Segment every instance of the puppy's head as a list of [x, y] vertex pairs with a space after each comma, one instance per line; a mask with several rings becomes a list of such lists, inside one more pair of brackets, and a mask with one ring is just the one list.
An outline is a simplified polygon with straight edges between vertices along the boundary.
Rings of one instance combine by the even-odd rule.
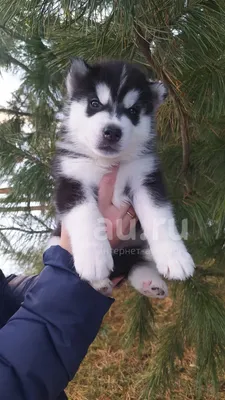
[[82, 147], [89, 155], [94, 154], [101, 157], [108, 158], [121, 158], [128, 154], [132, 155], [142, 151], [153, 135], [153, 126], [152, 121], [154, 113], [165, 97], [166, 92], [164, 86], [158, 82], [150, 82], [142, 72], [134, 66], [120, 61], [97, 63], [99, 64], [89, 65], [82, 59], [75, 59], [66, 80], [67, 94], [68, 95], [69, 105], [65, 121], [67, 134], [70, 141], [80, 148]]

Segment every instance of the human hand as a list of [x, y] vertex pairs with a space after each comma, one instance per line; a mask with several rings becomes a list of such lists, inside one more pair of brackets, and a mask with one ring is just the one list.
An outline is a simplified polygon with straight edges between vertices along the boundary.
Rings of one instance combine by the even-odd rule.
[[126, 235], [135, 227], [137, 220], [133, 207], [128, 203], [123, 203], [119, 209], [112, 204], [112, 201], [117, 172], [118, 168], [116, 166], [112, 171], [104, 176], [103, 177], [100, 183], [98, 194], [98, 203], [99, 209], [105, 220], [106, 228], [108, 239], [112, 248], [116, 248], [119, 244], [124, 235]]
[[[135, 227], [137, 220], [135, 216], [135, 212], [129, 203], [123, 203], [119, 209], [112, 204], [112, 200], [114, 188], [117, 172], [117, 168], [114, 168], [113, 171], [105, 175], [102, 179], [100, 183], [98, 195], [98, 205], [101, 213], [105, 219], [106, 228], [107, 234], [110, 244], [112, 248], [116, 248], [119, 244], [121, 239], [121, 234], [126, 235]], [[62, 224], [61, 233], [60, 246], [72, 254], [69, 236], [64, 226]], [[123, 279], [123, 277], [116, 277], [112, 282], [113, 287], [117, 286]]]
[[[116, 248], [121, 240], [120, 235], [127, 235], [130, 231], [135, 226], [137, 221], [133, 207], [127, 203], [123, 203], [119, 209], [112, 204], [112, 200], [114, 188], [117, 172], [117, 168], [114, 168], [112, 171], [104, 176], [103, 177], [100, 183], [98, 194], [98, 205], [101, 213], [105, 219], [106, 228], [107, 234], [110, 244], [112, 248]], [[60, 246], [72, 254], [70, 243], [69, 236], [64, 226], [62, 226], [61, 235]]]

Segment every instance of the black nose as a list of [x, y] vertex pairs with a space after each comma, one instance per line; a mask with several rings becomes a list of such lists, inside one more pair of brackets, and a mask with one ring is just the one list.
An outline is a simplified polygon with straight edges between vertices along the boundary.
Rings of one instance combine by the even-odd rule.
[[114, 125], [108, 125], [108, 126], [104, 128], [103, 135], [105, 140], [106, 139], [108, 142], [113, 143], [117, 142], [121, 139], [122, 133], [120, 128]]

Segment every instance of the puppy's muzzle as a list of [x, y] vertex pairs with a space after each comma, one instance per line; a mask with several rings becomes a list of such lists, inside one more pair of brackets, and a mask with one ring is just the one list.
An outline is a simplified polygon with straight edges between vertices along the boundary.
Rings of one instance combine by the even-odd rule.
[[108, 125], [108, 126], [104, 128], [103, 133], [103, 142], [106, 144], [113, 144], [118, 143], [122, 136], [122, 132], [121, 130], [118, 126], [114, 125]]

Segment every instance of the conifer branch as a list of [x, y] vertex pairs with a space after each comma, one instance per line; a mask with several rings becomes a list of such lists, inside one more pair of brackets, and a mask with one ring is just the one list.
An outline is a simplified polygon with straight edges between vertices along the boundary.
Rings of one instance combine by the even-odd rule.
[[14, 65], [19, 67], [28, 73], [31, 73], [31, 70], [23, 63], [9, 54], [6, 54], [8, 62]]
[[189, 164], [190, 152], [189, 139], [187, 122], [188, 118], [187, 114], [182, 110], [176, 102], [176, 98], [174, 97], [173, 96], [173, 100], [175, 104], [175, 110], [177, 114], [178, 119], [180, 122], [180, 130], [182, 145], [182, 160], [183, 158], [181, 171], [179, 174], [178, 178], [182, 175], [184, 176], [186, 185], [189, 194], [190, 190], [189, 184], [186, 178], [186, 176]]
[[12, 189], [10, 188], [0, 188], [0, 194], [9, 194], [10, 193]]
[[22, 206], [4, 207], [0, 207], [0, 213], [17, 212], [23, 212], [38, 211], [42, 211], [42, 212], [46, 211], [49, 207], [46, 205], [40, 205], [38, 206]]
[[49, 88], [46, 89], [48, 90], [46, 90], [49, 97], [52, 101], [53, 103], [57, 108], [57, 109], [60, 108], [61, 104], [61, 102], [57, 100], [51, 92]]
[[0, 113], [5, 113], [18, 116], [31, 117], [32, 115], [31, 113], [23, 111], [18, 111], [20, 110], [16, 109], [0, 108]]
[[175, 104], [180, 121], [180, 128], [182, 144], [183, 160], [181, 173], [186, 175], [189, 163], [189, 158], [190, 154], [189, 147], [189, 140], [187, 120], [188, 118], [186, 111], [184, 110], [184, 106], [177, 95], [175, 88], [174, 82], [170, 78], [168, 72], [166, 72], [164, 68], [159, 68], [154, 59], [151, 52], [150, 47], [150, 42], [146, 40], [144, 36], [141, 27], [135, 24], [136, 39], [140, 49], [148, 62], [150, 66], [159, 77], [159, 79], [163, 81], [166, 85]]
[[47, 229], [49, 230], [50, 229], [51, 230], [47, 224], [44, 224], [46, 223], [42, 220], [36, 215], [30, 214], [32, 215], [32, 219], [37, 221], [37, 222], [43, 226]]
[[5, 227], [1, 228], [0, 226], [0, 230], [1, 232], [4, 231], [17, 231], [33, 235], [34, 234], [44, 234], [49, 233], [53, 230], [50, 229], [44, 230], [35, 230], [31, 229], [29, 230], [21, 228], [15, 227]]
[[19, 40], [24, 42], [28, 42], [27, 38], [26, 38], [20, 34], [17, 33], [19, 32], [16, 32], [9, 28], [5, 26], [0, 24], [0, 29], [4, 31], [5, 33], [11, 37]]

